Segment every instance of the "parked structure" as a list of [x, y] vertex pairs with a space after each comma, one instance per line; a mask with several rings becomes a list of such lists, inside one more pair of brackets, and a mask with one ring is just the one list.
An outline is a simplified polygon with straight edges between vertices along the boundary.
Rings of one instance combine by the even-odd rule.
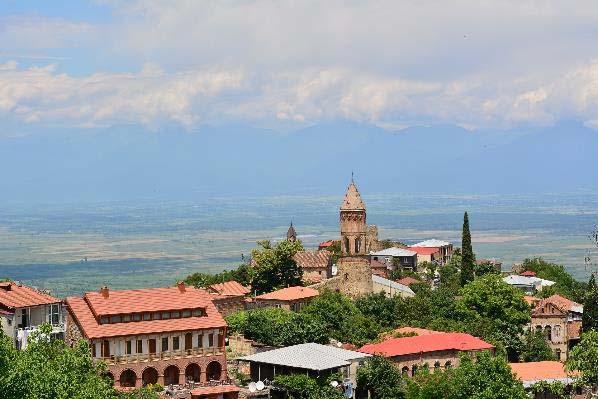
[[281, 308], [298, 312], [302, 307], [306, 305], [315, 297], [319, 295], [319, 292], [315, 289], [308, 287], [295, 286], [277, 290], [272, 292], [260, 295], [255, 297], [253, 303], [253, 307], [272, 307]]
[[297, 265], [301, 267], [303, 271], [303, 281], [305, 282], [316, 283], [332, 277], [332, 259], [333, 253], [326, 250], [320, 250], [316, 251], [298, 251], [293, 257], [293, 259]]
[[400, 268], [403, 270], [417, 271], [418, 257], [417, 252], [397, 247], [392, 247], [379, 251], [370, 253], [370, 256], [373, 261], [377, 261], [385, 264], [389, 270], [393, 270]]
[[524, 294], [532, 296], [536, 293], [542, 290], [543, 287], [552, 286], [555, 282], [548, 280], [543, 279], [536, 277], [525, 276], [519, 275], [510, 275], [503, 278], [504, 282], [517, 288], [524, 292]]
[[543, 332], [549, 345], [554, 352], [557, 360], [565, 361], [571, 348], [580, 341], [583, 311], [583, 305], [579, 304], [561, 296], [555, 294], [538, 302], [532, 312], [530, 327], [533, 331]]
[[536, 384], [544, 382], [547, 383], [561, 382], [565, 387], [565, 393], [572, 395], [567, 397], [578, 399], [585, 397], [580, 387], [574, 387], [576, 373], [566, 371], [563, 363], [556, 361], [541, 361], [539, 362], [515, 363], [509, 364], [516, 377], [522, 382], [524, 387], [529, 394], [530, 398], [539, 399], [555, 399], [562, 396], [555, 396], [548, 391], [534, 392], [531, 388]]
[[233, 280], [233, 281], [210, 285], [206, 290], [212, 295], [212, 299], [219, 312], [221, 313], [223, 317], [241, 310], [245, 310], [246, 306], [246, 296], [250, 293], [250, 289]]
[[250, 377], [253, 382], [262, 381], [266, 379], [273, 380], [276, 375], [307, 374], [314, 377], [329, 375], [333, 373], [338, 373], [355, 387], [357, 370], [360, 364], [366, 360], [371, 355], [363, 353], [315, 343], [306, 343], [263, 352], [236, 359], [250, 363]]
[[439, 253], [437, 261], [442, 265], [447, 264], [450, 260], [454, 251], [452, 243], [446, 241], [435, 239], [430, 239], [415, 244], [410, 247], [410, 249], [415, 250], [412, 248], [427, 248], [436, 249]]
[[392, 359], [401, 370], [404, 376], [414, 376], [418, 370], [425, 368], [437, 370], [458, 366], [461, 353], [473, 353], [481, 351], [490, 351], [494, 354], [494, 347], [490, 344], [469, 334], [461, 333], [445, 333], [439, 332], [435, 334], [429, 334], [398, 338], [392, 338], [377, 344], [366, 344], [358, 350], [372, 355], [377, 354]]
[[15, 282], [0, 282], [0, 324], [6, 336], [10, 337], [16, 347], [23, 350], [27, 347], [29, 335], [33, 332], [41, 325], [47, 323], [52, 326], [52, 334], [57, 338], [62, 339], [64, 335], [64, 316], [61, 301], [44, 292], [38, 290]]
[[116, 387], [139, 387], [143, 385], [159, 383], [166, 386], [192, 382], [196, 384], [194, 395], [201, 396], [202, 385], [216, 385], [223, 393], [230, 392], [229, 388], [221, 384], [227, 381], [225, 343], [226, 323], [213, 304], [211, 296], [204, 290], [187, 287], [180, 282], [176, 287], [114, 291], [104, 287], [98, 292], [88, 292], [82, 297], [69, 297], [66, 301], [68, 312], [66, 340], [72, 344], [82, 338], [90, 342], [92, 358], [106, 362], [110, 377], [114, 379]]

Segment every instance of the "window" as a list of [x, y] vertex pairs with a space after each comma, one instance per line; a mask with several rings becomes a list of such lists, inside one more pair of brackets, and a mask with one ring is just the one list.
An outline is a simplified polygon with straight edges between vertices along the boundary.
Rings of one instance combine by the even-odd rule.
[[135, 321], [140, 321], [141, 319], [141, 314], [140, 314], [137, 313], [132, 315], [132, 320]]
[[161, 342], [162, 342], [161, 346], [162, 348], [162, 352], [164, 352], [168, 351], [169, 341], [167, 337], [163, 337]]
[[29, 310], [28, 308], [25, 308], [21, 309], [21, 324], [17, 327], [22, 328], [28, 327], [30, 326], [29, 322], [30, 320], [29, 314]]
[[52, 324], [52, 325], [56, 325], [60, 324], [60, 305], [58, 304], [53, 304], [48, 307], [48, 322]]
[[162, 319], [170, 319], [170, 312], [162, 312], [161, 315], [162, 315]]
[[176, 336], [172, 338], [173, 345], [173, 350], [179, 350], [180, 346], [179, 345], [179, 338], [180, 337]]
[[215, 334], [211, 333], [209, 334], [208, 335], [208, 347], [213, 347], [214, 345], [214, 335]]
[[194, 309], [192, 312], [193, 316], [197, 317], [198, 316], [202, 316], [203, 314], [203, 313], [202, 309]]
[[275, 304], [275, 308], [280, 308], [283, 306], [280, 304]]
[[143, 353], [143, 345], [142, 340], [137, 340], [136, 345], [136, 353], [140, 354]]
[[131, 316], [127, 314], [128, 315], [123, 315], [123, 319], [122, 317], [123, 322], [127, 322], [131, 321]]
[[91, 354], [92, 358], [95, 358], [96, 356], [96, 345], [97, 344], [93, 343], [91, 345]]
[[126, 352], [124, 352], [128, 355], [132, 354], [132, 342], [131, 340], [127, 340], [126, 343]]
[[121, 316], [119, 315], [114, 315], [116, 316], [111, 316], [110, 319], [110, 323], [120, 323], [121, 321]]
[[144, 321], [148, 321], [151, 320], [151, 313], [144, 313], [143, 315], [143, 319]]
[[180, 312], [178, 311], [175, 311], [171, 312], [170, 316], [172, 317], [170, 318], [180, 318]]
[[197, 338], [197, 347], [199, 348], [203, 348], [203, 334], [199, 334]]
[[160, 320], [161, 318], [161, 313], [157, 312], [156, 312], [154, 313], [153, 314], [153, 320]]
[[191, 311], [189, 310], [184, 310], [182, 313], [182, 317], [185, 318], [191, 317]]

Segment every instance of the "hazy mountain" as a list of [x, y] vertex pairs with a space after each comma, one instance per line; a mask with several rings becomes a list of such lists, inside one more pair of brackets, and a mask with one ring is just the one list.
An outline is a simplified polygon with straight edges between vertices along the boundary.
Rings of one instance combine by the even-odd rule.
[[245, 126], [204, 127], [192, 133], [173, 128], [151, 133], [138, 126], [119, 126], [108, 129], [72, 129], [0, 139], [0, 201], [53, 202], [57, 201], [126, 200], [151, 197], [188, 199], [206, 195], [308, 194], [312, 193], [337, 194], [343, 190], [353, 170], [360, 187], [371, 193], [415, 192], [472, 193], [561, 192], [582, 189], [595, 189], [598, 176], [595, 159], [598, 152], [598, 132], [573, 123], [564, 123], [550, 128], [512, 131], [469, 131], [453, 126], [417, 127], [391, 132], [374, 126], [335, 121], [284, 134]]

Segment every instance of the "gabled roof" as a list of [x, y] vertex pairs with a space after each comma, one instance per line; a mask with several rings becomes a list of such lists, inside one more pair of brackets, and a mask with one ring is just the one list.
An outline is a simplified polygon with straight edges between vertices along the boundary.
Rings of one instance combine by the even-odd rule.
[[220, 295], [229, 296], [233, 296], [246, 295], [250, 293], [250, 288], [246, 287], [234, 280], [230, 281], [211, 285], [207, 289]]
[[493, 349], [492, 345], [478, 338], [468, 334], [462, 333], [439, 333], [419, 336], [390, 339], [381, 343], [364, 345], [359, 351], [371, 354], [379, 354], [386, 357], [390, 357], [421, 353], [451, 350], [465, 351]]
[[417, 253], [413, 251], [406, 249], [396, 247], [392, 247], [386, 249], [374, 252], [370, 252], [370, 255], [375, 256], [382, 256], [403, 257], [410, 257], [416, 255]]
[[[182, 298], [186, 301], [185, 309], [201, 308], [205, 309], [206, 315], [202, 316], [173, 319], [138, 321], [108, 324], [99, 324], [98, 320], [94, 314], [91, 303], [84, 297], [70, 297], [65, 300], [69, 311], [80, 327], [84, 336], [89, 339], [104, 338], [122, 336], [183, 331], [189, 331], [213, 328], [226, 328], [226, 323], [214, 305], [210, 294], [203, 290], [190, 287], [186, 287], [185, 294], [179, 292], [180, 297], [176, 298], [179, 287], [136, 290], [114, 291], [109, 294], [109, 299], [123, 300], [122, 305], [116, 304], [105, 309], [112, 312], [117, 310], [121, 313], [151, 312], [181, 309]], [[140, 305], [131, 304], [136, 300]], [[172, 307], [167, 306], [172, 302]]]
[[511, 285], [535, 286], [550, 286], [556, 283], [553, 281], [547, 280], [535, 277], [529, 277], [518, 275], [510, 275], [503, 278], [503, 281]]
[[385, 278], [375, 274], [372, 274], [372, 281], [377, 284], [386, 286], [396, 291], [399, 291], [412, 296], [416, 294], [407, 286], [399, 283]]
[[352, 210], [365, 211], [365, 205], [356, 186], [353, 181], [349, 185], [346, 192], [345, 196], [341, 204], [340, 210], [344, 210], [348, 211]]
[[293, 260], [297, 263], [297, 265], [303, 268], [326, 268], [331, 266], [331, 262], [333, 254], [332, 252], [325, 250], [319, 251], [299, 251], [293, 256]]
[[422, 241], [411, 246], [416, 247], [423, 247], [434, 248], [438, 248], [451, 245], [451, 243], [446, 241], [435, 239], [431, 239], [423, 241]]
[[398, 283], [406, 286], [410, 286], [412, 284], [419, 284], [423, 282], [421, 281], [409, 276], [408, 276], [395, 281]]
[[573, 377], [578, 374], [575, 372], [570, 373], [566, 371], [563, 363], [556, 361], [542, 361], [538, 362], [514, 363], [508, 363], [517, 378], [523, 382], [525, 388], [527, 388], [534, 384], [542, 381], [549, 382], [553, 382], [558, 381], [567, 384], [573, 382]]
[[263, 352], [248, 356], [237, 358], [239, 360], [290, 367], [301, 369], [321, 371], [324, 370], [334, 369], [350, 365], [351, 361], [365, 358], [371, 355], [358, 352], [315, 343], [306, 343]]
[[408, 249], [415, 252], [419, 255], [432, 255], [440, 252], [438, 247], [425, 247], [409, 246]]
[[11, 309], [43, 305], [48, 304], [59, 303], [60, 300], [47, 294], [41, 292], [31, 287], [18, 284], [14, 282], [2, 282], [0, 285], [0, 307]]
[[549, 303], [553, 305], [563, 312], [583, 313], [583, 305], [577, 303], [557, 294], [555, 294], [547, 298], [543, 299], [537, 304], [536, 309], [539, 309], [545, 305]]
[[287, 231], [287, 240], [294, 239], [298, 238], [292, 222], [291, 223]]
[[315, 297], [319, 295], [319, 291], [308, 287], [296, 286], [281, 289], [268, 293], [260, 295], [255, 297], [256, 300], [270, 300], [287, 301], [291, 301]]

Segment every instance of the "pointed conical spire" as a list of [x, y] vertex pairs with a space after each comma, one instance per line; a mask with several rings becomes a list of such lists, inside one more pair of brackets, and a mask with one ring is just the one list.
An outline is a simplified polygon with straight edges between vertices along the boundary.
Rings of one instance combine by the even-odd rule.
[[344, 198], [340, 208], [342, 210], [365, 210], [365, 205], [355, 184], [353, 180], [353, 175], [351, 181], [348, 187]]
[[287, 236], [287, 240], [290, 241], [295, 241], [297, 237], [295, 229], [294, 229], [292, 221], [291, 221], [289, 229], [288, 227]]

